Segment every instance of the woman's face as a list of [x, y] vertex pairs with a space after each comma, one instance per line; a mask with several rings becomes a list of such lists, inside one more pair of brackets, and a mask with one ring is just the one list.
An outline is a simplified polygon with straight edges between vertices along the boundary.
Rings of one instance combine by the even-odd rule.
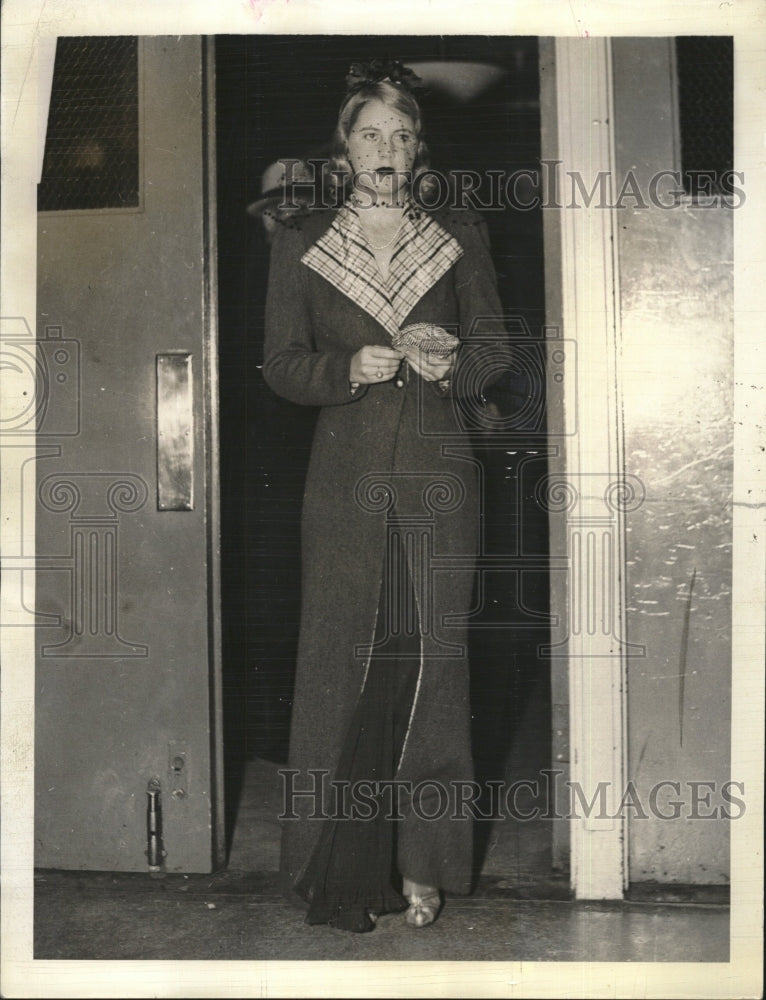
[[373, 191], [384, 199], [386, 195], [392, 195], [407, 185], [409, 173], [412, 169], [418, 146], [418, 141], [413, 120], [378, 100], [372, 100], [363, 106], [359, 112], [348, 139], [348, 158], [354, 172], [358, 176], [355, 180], [356, 186]]

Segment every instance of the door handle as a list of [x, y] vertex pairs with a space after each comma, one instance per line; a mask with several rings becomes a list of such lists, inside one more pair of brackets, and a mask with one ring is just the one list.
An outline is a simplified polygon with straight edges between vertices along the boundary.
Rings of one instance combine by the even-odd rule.
[[157, 435], [157, 506], [160, 511], [193, 510], [194, 430], [192, 354], [175, 352], [157, 355], [156, 379], [157, 383], [157, 411], [156, 415]]

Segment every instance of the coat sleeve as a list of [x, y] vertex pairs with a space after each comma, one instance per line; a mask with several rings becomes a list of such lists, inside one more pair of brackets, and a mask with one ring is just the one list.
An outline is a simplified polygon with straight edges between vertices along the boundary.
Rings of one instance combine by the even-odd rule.
[[462, 398], [472, 397], [481, 403], [484, 390], [509, 373], [511, 362], [511, 352], [498, 290], [494, 265], [490, 252], [486, 223], [472, 212], [464, 215], [454, 233], [463, 248], [463, 254], [455, 266], [454, 286], [459, 305], [461, 345], [455, 366], [448, 381], [432, 383], [440, 394], [458, 396]]
[[352, 392], [349, 379], [350, 365], [354, 352], [350, 350], [317, 351], [314, 340], [310, 306], [307, 268], [300, 262], [306, 247], [300, 226], [283, 226], [276, 232], [271, 251], [265, 317], [264, 378], [273, 391], [295, 403], [313, 406], [339, 405], [352, 402], [364, 396], [367, 386], [363, 385]]

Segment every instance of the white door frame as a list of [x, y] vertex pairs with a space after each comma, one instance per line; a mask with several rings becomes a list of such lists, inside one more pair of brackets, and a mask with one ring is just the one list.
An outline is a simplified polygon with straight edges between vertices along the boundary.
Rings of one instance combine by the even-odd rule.
[[[566, 626], [566, 639], [554, 639], [551, 651], [568, 669], [569, 731], [568, 763], [571, 794], [559, 799], [570, 807], [569, 829], [571, 885], [577, 899], [620, 899], [627, 885], [627, 832], [625, 818], [619, 815], [626, 770], [624, 513], [631, 489], [624, 476], [619, 372], [620, 342], [617, 230], [614, 205], [614, 127], [610, 41], [605, 38], [559, 38], [543, 43], [556, 82], [543, 78], [542, 103], [544, 156], [555, 150], [557, 190], [545, 193], [547, 324], [557, 327], [564, 346], [563, 381], [552, 389], [552, 422], [563, 444], [547, 481], [552, 533], [567, 554], [566, 588], [552, 580], [552, 609]], [[561, 346], [551, 340], [549, 352]]]

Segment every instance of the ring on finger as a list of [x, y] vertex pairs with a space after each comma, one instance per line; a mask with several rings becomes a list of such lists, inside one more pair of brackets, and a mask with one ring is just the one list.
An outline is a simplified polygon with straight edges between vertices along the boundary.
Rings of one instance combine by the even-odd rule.
[[376, 372], [376, 376], [379, 380], [380, 379], [383, 377], [383, 373], [379, 368]]

